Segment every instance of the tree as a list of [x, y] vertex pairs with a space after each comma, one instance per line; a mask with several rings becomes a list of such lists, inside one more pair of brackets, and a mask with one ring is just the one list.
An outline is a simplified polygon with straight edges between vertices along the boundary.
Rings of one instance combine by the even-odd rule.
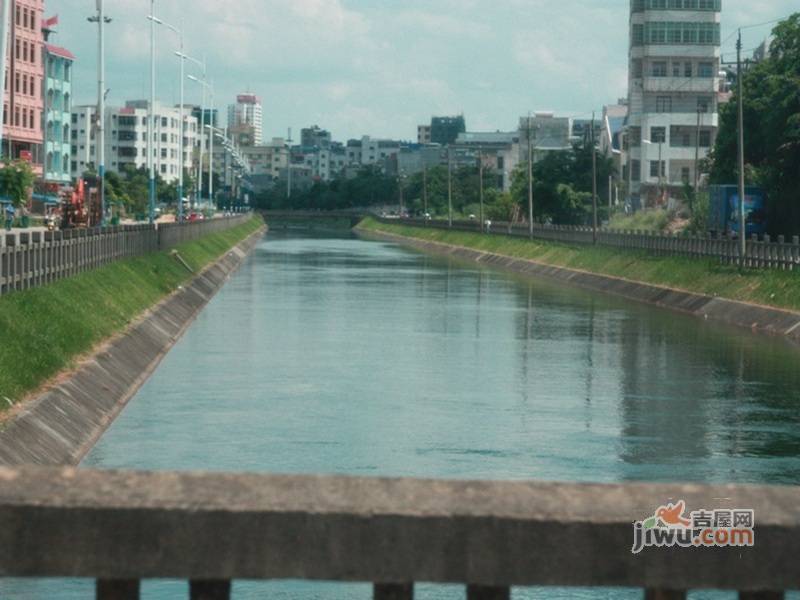
[[23, 160], [16, 160], [5, 164], [0, 170], [0, 188], [3, 192], [10, 200], [12, 205], [18, 209], [24, 209], [28, 203], [30, 191], [33, 186], [35, 179], [30, 163]]
[[[773, 32], [774, 38], [767, 58], [746, 71], [742, 79], [743, 94], [745, 145], [745, 183], [763, 186], [767, 193], [770, 228], [772, 233], [796, 234], [800, 229], [800, 203], [797, 198], [797, 190], [800, 185], [800, 13], [796, 13], [776, 26]], [[732, 100], [720, 108], [720, 127], [711, 156], [711, 183], [734, 184], [738, 177], [737, 159], [738, 143], [737, 109], [738, 97], [735, 93]]]
[[[590, 206], [592, 185], [592, 151], [590, 145], [575, 144], [571, 150], [550, 152], [533, 165], [534, 193], [534, 220], [559, 224], [587, 224], [591, 214]], [[514, 199], [520, 206], [523, 214], [527, 215], [528, 193], [527, 164], [523, 163], [518, 166], [513, 175], [511, 193]], [[597, 156], [598, 203], [601, 207], [607, 205], [608, 198], [607, 186], [602, 184], [614, 173], [613, 161], [607, 157]]]

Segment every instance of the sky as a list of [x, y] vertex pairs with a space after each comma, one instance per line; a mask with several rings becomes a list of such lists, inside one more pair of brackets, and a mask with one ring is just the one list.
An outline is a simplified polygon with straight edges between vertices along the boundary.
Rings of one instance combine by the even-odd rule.
[[[256, 93], [263, 102], [265, 140], [315, 124], [331, 131], [334, 138], [341, 141], [365, 135], [415, 141], [417, 124], [429, 122], [432, 115], [464, 114], [469, 131], [511, 130], [527, 111], [551, 111], [564, 116], [586, 117], [627, 94], [628, 0], [306, 0], [155, 0], [157, 17], [184, 29], [186, 53], [208, 62], [208, 76], [215, 85], [215, 105], [222, 110], [241, 92]], [[149, 0], [106, 0], [106, 14], [114, 20], [107, 27], [107, 70], [108, 104], [115, 107], [130, 99], [149, 98]], [[45, 0], [46, 15], [60, 15], [60, 25], [52, 43], [67, 47], [77, 56], [73, 82], [73, 103], [96, 103], [97, 27], [85, 19], [96, 11], [93, 0]], [[733, 58], [735, 29], [776, 20], [800, 9], [796, 0], [723, 0], [722, 31], [724, 58]], [[179, 61], [174, 55], [178, 37], [163, 26], [158, 31], [157, 97], [161, 101], [176, 105], [179, 99]], [[770, 31], [772, 24], [745, 29], [744, 49], [755, 48]], [[187, 80], [186, 101], [200, 103], [200, 86]]]

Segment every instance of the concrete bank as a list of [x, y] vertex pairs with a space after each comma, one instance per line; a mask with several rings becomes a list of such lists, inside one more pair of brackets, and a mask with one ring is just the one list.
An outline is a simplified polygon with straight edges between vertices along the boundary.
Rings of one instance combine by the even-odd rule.
[[171, 295], [136, 320], [126, 331], [107, 342], [65, 379], [25, 405], [0, 431], [0, 465], [36, 464], [41, 465], [74, 465], [79, 463], [158, 365], [162, 359], [193, 321], [196, 316], [246, 258], [263, 236], [263, 228], [245, 239]]
[[524, 275], [543, 277], [595, 291], [605, 292], [641, 302], [690, 314], [704, 319], [722, 322], [773, 335], [783, 335], [796, 342], [800, 342], [800, 313], [709, 296], [615, 277], [550, 265], [527, 259], [515, 258], [442, 243], [429, 241], [383, 232], [361, 230], [356, 227], [355, 232], [366, 238], [395, 242], [427, 252], [454, 257]]

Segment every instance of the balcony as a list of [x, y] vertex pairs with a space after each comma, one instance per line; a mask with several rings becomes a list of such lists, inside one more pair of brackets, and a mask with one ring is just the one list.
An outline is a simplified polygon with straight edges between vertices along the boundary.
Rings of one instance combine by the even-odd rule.
[[644, 92], [686, 93], [692, 93], [715, 94], [718, 88], [718, 79], [714, 78], [702, 78], [696, 77], [692, 78], [678, 77], [644, 77]]
[[[97, 579], [97, 599], [138, 599], [140, 579], [189, 579], [191, 598], [229, 599], [232, 579], [300, 579], [373, 583], [375, 599], [411, 600], [414, 582], [465, 584], [468, 599], [509, 599], [510, 586], [610, 587], [645, 588], [648, 598], [683, 598], [689, 589], [739, 589], [741, 598], [783, 598], [782, 590], [800, 588], [800, 509], [798, 488], [664, 484], [625, 484], [617, 485], [376, 479], [350, 477], [131, 472], [25, 467], [16, 469], [0, 468], [0, 571], [5, 577], [76, 577]], [[692, 510], [736, 507], [755, 510], [754, 546], [733, 548], [647, 548], [633, 555], [634, 521], [648, 518], [661, 503], [683, 499]]]

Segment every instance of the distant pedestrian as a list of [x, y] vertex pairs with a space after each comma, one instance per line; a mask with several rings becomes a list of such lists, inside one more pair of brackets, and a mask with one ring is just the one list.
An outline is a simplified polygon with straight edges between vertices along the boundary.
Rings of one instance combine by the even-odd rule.
[[11, 231], [13, 224], [15, 216], [15, 209], [10, 203], [5, 205], [5, 226], [7, 231]]

